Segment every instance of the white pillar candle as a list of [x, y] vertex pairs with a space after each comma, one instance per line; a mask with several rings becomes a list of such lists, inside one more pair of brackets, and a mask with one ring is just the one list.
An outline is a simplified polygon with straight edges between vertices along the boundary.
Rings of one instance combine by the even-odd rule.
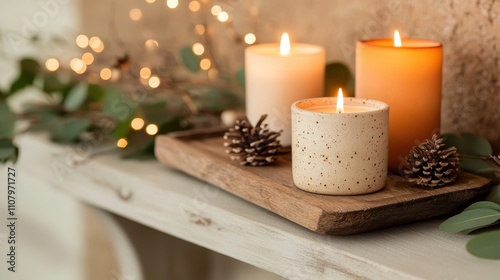
[[314, 193], [336, 195], [351, 195], [371, 193], [382, 189], [386, 183], [387, 175], [388, 149], [388, 128], [389, 108], [387, 104], [379, 101], [364, 99], [346, 98], [342, 111], [336, 107], [337, 103], [336, 98], [314, 98], [298, 101], [292, 105], [292, 159], [293, 181], [298, 188]]
[[283, 130], [279, 140], [283, 146], [289, 146], [291, 142], [291, 118], [290, 107], [293, 102], [307, 98], [323, 96], [325, 59], [325, 53], [324, 48], [315, 45], [295, 43], [291, 44], [287, 41], [288, 35], [285, 33], [280, 44], [261, 44], [247, 47], [245, 51], [246, 93], [246, 113], [249, 120], [254, 124], [259, 120], [260, 116], [264, 114], [268, 115], [267, 122], [272, 130], [278, 131]]

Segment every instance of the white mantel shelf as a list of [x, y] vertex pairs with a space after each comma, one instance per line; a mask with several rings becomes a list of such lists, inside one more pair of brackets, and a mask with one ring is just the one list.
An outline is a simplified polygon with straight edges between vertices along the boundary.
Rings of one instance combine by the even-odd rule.
[[439, 232], [438, 226], [442, 219], [422, 222], [351, 236], [340, 237], [319, 235], [221, 190], [162, 165], [155, 161], [122, 160], [115, 154], [99, 155], [72, 168], [66, 163], [86, 152], [88, 147], [61, 146], [50, 142], [42, 135], [25, 135], [18, 139], [21, 149], [21, 158], [18, 164], [19, 177], [34, 176], [45, 181], [85, 202], [165, 233], [275, 273], [290, 279], [500, 279], [500, 261], [484, 260], [469, 255], [464, 248], [469, 236]]

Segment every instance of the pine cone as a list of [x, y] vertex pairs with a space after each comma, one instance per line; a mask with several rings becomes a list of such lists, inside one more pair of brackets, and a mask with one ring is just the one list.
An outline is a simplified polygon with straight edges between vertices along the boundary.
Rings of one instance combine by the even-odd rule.
[[457, 178], [460, 168], [459, 156], [456, 147], [444, 148], [443, 139], [434, 134], [431, 139], [426, 140], [418, 146], [413, 147], [413, 148], [406, 158], [406, 165], [403, 171], [406, 178], [411, 182], [423, 186], [432, 188], [442, 186], [451, 183]]
[[279, 151], [281, 147], [279, 140], [276, 138], [281, 134], [278, 132], [269, 131], [268, 125], [262, 123], [268, 115], [262, 115], [255, 127], [252, 126], [247, 117], [236, 121], [234, 128], [230, 128], [229, 131], [224, 134], [224, 147], [227, 147], [226, 152], [227, 154], [235, 154], [231, 156], [231, 160], [239, 160], [241, 165], [260, 166], [272, 164], [277, 159], [276, 155]]

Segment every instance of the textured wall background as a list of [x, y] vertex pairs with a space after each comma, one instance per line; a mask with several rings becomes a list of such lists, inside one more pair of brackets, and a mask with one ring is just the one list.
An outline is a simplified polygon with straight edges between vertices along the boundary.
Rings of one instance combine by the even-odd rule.
[[[189, 0], [180, 0], [177, 9], [168, 9], [162, 0], [149, 5], [143, 0], [120, 1], [116, 8], [117, 31], [109, 30], [108, 19], [112, 0], [82, 0], [84, 28], [86, 33], [108, 36], [118, 34], [133, 46], [138, 46], [138, 41], [154, 37], [160, 42], [160, 47], [174, 50], [181, 45], [189, 45], [200, 39], [191, 30], [196, 23], [209, 23], [216, 57], [222, 68], [233, 70], [242, 66], [244, 43], [234, 43], [235, 34], [224, 24], [217, 22], [207, 10], [214, 4], [219, 4], [227, 11], [234, 15], [233, 24], [237, 36], [251, 32], [255, 33], [259, 42], [277, 42], [282, 31], [290, 32], [292, 40], [322, 45], [326, 48], [328, 61], [341, 61], [348, 64], [354, 72], [355, 44], [356, 40], [378, 37], [390, 37], [395, 27], [401, 30], [403, 36], [419, 37], [437, 40], [443, 42], [445, 55], [443, 90], [442, 127], [445, 132], [469, 131], [481, 134], [500, 147], [500, 103], [499, 58], [498, 49], [500, 45], [500, 1], [488, 0], [467, 1], [451, 0], [434, 1], [430, 0], [386, 0], [364, 1], [318, 0], [310, 1], [268, 0], [235, 0], [217, 1], [203, 0], [202, 11], [194, 14], [187, 9]], [[143, 18], [139, 24], [128, 19], [128, 11], [133, 7], [140, 7], [143, 11]]]

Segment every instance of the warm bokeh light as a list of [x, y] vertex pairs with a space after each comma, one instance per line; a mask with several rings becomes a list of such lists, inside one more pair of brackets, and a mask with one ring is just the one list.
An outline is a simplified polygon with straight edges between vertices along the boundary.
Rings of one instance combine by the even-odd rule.
[[220, 12], [217, 16], [217, 19], [221, 22], [226, 22], [229, 18], [229, 17], [228, 13], [223, 11], [224, 12]]
[[101, 40], [100, 38], [95, 36], [89, 39], [89, 45], [92, 49], [94, 52], [99, 53], [103, 51], [104, 49], [104, 44]]
[[82, 34], [81, 34], [76, 37], [76, 42], [77, 46], [81, 48], [85, 48], [88, 47], [89, 43], [89, 40], [87, 36]]
[[211, 9], [211, 11], [212, 15], [217, 16], [222, 12], [222, 8], [218, 5], [214, 5]]
[[210, 59], [206, 58], [203, 58], [200, 62], [200, 68], [203, 70], [207, 70], [211, 67], [211, 63]]
[[192, 48], [193, 52], [197, 55], [201, 55], [203, 54], [205, 50], [204, 46], [200, 43], [197, 43], [193, 44]]
[[60, 66], [60, 64], [58, 60], [54, 58], [50, 58], [46, 60], [45, 65], [47, 69], [47, 70], [52, 71], [56, 71]]
[[134, 8], [130, 10], [129, 15], [130, 19], [134, 21], [139, 21], [142, 17], [142, 11], [138, 8]]
[[195, 32], [199, 35], [203, 35], [205, 32], [205, 26], [202, 24], [196, 24], [195, 27]]
[[199, 11], [201, 7], [200, 2], [199, 2], [195, 0], [190, 2], [188, 8], [189, 6], [190, 11], [195, 12]]
[[82, 61], [87, 65], [89, 65], [93, 63], [94, 61], [94, 57], [91, 52], [87, 52], [82, 55]]
[[397, 47], [402, 47], [402, 43], [400, 35], [398, 30], [397, 29], [394, 33], [394, 46]]
[[290, 52], [290, 41], [288, 33], [284, 32], [281, 37], [280, 48], [280, 54], [283, 55], [288, 55]]
[[338, 93], [337, 99], [337, 103], [336, 108], [338, 113], [343, 113], [344, 111], [344, 105], [343, 92], [341, 88], [339, 88]]
[[151, 69], [147, 67], [143, 67], [142, 69], [141, 67], [140, 74], [139, 72], [141, 78], [146, 79], [148, 79], [151, 75]]
[[145, 2], [151, 4], [155, 2], [157, 0], [145, 0]]
[[148, 81], [148, 85], [152, 88], [156, 88], [159, 87], [160, 83], [160, 81], [159, 77], [154, 75], [155, 76], [151, 76]]
[[114, 82], [119, 80], [121, 77], [121, 72], [120, 70], [116, 68], [112, 68], [111, 71], [111, 78], [110, 80]]
[[158, 126], [154, 124], [150, 124], [148, 125], [147, 125], [146, 129], [146, 133], [150, 135], [154, 135], [158, 133]]
[[135, 118], [131, 121], [131, 125], [132, 129], [137, 130], [139, 130], [143, 128], [145, 123], [143, 119], [141, 118]]
[[128, 145], [128, 141], [124, 138], [121, 138], [117, 141], [116, 146], [119, 148], [124, 148]]
[[245, 35], [244, 39], [245, 43], [250, 45], [255, 43], [256, 41], [256, 37], [253, 33], [249, 33]]
[[178, 0], [167, 0], [166, 3], [168, 8], [173, 9], [177, 7], [178, 5]]
[[77, 58], [73, 58], [70, 62], [70, 67], [72, 70], [78, 74], [83, 74], [86, 70], [87, 69], [86, 65], [81, 59]]
[[149, 50], [154, 50], [159, 47], [159, 45], [157, 41], [153, 39], [148, 39], [145, 43], [145, 47]]
[[101, 79], [105, 80], [109, 80], [110, 79], [112, 75], [112, 71], [108, 68], [104, 68], [100, 71], [100, 75]]

